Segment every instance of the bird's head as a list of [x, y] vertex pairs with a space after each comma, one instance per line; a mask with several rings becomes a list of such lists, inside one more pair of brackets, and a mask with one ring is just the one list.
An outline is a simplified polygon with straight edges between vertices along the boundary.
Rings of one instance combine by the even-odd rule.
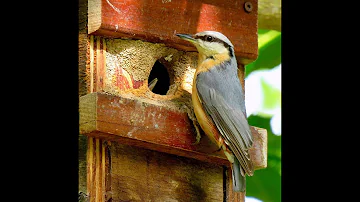
[[197, 33], [195, 35], [185, 34], [175, 34], [182, 39], [190, 42], [195, 45], [199, 53], [207, 58], [211, 58], [216, 55], [219, 54], [227, 54], [231, 57], [235, 56], [234, 55], [234, 52], [233, 45], [230, 41], [226, 36], [219, 32], [213, 31], [205, 31]]

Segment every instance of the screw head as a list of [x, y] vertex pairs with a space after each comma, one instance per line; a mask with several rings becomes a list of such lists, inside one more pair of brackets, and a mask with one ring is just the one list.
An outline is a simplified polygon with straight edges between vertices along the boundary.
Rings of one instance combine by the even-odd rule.
[[245, 2], [244, 7], [246, 12], [250, 13], [251, 12], [253, 7], [251, 2]]

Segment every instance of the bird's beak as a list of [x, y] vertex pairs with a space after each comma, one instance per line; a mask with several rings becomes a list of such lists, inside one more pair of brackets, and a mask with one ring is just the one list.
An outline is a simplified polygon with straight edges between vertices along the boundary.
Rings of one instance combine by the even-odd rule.
[[184, 40], [188, 41], [192, 43], [196, 43], [197, 41], [191, 36], [193, 35], [185, 34], [176, 34], [176, 36], [177, 36]]

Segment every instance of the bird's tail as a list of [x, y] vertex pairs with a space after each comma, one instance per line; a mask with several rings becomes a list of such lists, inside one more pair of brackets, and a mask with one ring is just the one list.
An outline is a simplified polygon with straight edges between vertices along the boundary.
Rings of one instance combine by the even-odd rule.
[[[246, 183], [245, 172], [240, 170], [241, 169], [242, 169], [239, 162], [237, 158], [234, 158], [234, 162], [232, 165], [232, 173], [233, 187], [235, 192], [245, 192], [246, 187]], [[242, 174], [243, 172], [243, 176]]]

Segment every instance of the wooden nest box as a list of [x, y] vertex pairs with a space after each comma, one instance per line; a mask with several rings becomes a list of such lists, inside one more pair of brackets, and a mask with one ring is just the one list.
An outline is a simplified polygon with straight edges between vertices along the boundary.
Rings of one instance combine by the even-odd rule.
[[[197, 62], [197, 53], [194, 47], [174, 35], [178, 33], [194, 33], [207, 30], [214, 30], [224, 33], [234, 44], [235, 52], [239, 65], [239, 79], [244, 85], [244, 65], [257, 59], [257, 0], [244, 1], [218, 0], [209, 1], [163, 0], [124, 1], [120, 0], [80, 0], [79, 15], [80, 28], [79, 33], [79, 87], [80, 99], [79, 108], [80, 114], [79, 191], [85, 192], [90, 202], [127, 201], [207, 201], [211, 202], [230, 201], [244, 201], [244, 196], [233, 192], [232, 187], [230, 165], [223, 153], [216, 148], [197, 126], [191, 103], [192, 82]], [[255, 142], [250, 152], [256, 169], [267, 168], [267, 130], [251, 126]], [[196, 140], [197, 130], [203, 133], [199, 144], [193, 144]], [[149, 83], [157, 80], [155, 87]]]

